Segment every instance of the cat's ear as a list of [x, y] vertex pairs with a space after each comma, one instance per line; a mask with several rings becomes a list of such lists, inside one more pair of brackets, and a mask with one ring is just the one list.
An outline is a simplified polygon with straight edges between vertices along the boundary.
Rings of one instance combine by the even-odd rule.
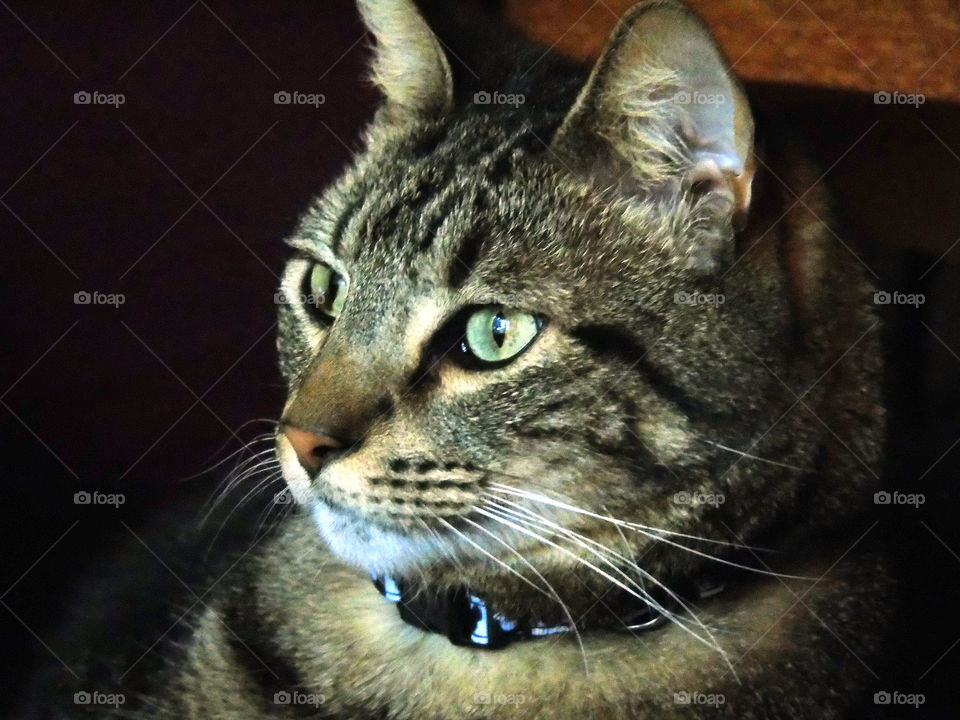
[[449, 109], [453, 100], [452, 73], [446, 57], [436, 37], [411, 0], [357, 0], [364, 23], [375, 38], [376, 44], [371, 70], [372, 78], [386, 96], [386, 108], [391, 115], [401, 118], [435, 116]]
[[744, 221], [750, 204], [753, 173], [753, 119], [746, 97], [703, 21], [682, 3], [657, 0], [638, 5], [622, 18], [570, 112], [552, 140], [552, 148], [573, 167], [596, 176], [603, 184], [614, 184], [627, 194], [652, 194], [678, 188], [714, 195], [729, 207], [731, 223], [739, 227]]

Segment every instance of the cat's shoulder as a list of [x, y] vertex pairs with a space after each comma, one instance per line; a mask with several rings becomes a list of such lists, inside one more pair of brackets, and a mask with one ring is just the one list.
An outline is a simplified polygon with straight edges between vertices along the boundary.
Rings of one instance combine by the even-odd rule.
[[[243, 585], [251, 582], [247, 568], [256, 559], [269, 554], [276, 539], [297, 513], [293, 507], [283, 508], [264, 521], [262, 503], [251, 507], [237, 507], [227, 504], [204, 519], [202, 494], [189, 490], [154, 514], [142, 527], [118, 523], [107, 543], [109, 550], [93, 559], [70, 590], [61, 615], [50, 632], [47, 643], [57, 649], [56, 657], [49, 655], [22, 694], [20, 718], [84, 716], [93, 697], [120, 699], [116, 712], [135, 700], [133, 694], [150, 689], [150, 678], [179, 662], [185, 648], [191, 644], [205, 614], [219, 612], [230, 597], [243, 592]], [[40, 708], [51, 714], [32, 715]]]

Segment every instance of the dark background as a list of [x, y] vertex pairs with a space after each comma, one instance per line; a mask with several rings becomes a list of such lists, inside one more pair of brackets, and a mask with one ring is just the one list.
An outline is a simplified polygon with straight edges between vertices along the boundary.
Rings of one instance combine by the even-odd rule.
[[[351, 1], [277, 2], [258, 8], [213, 1], [139, 5], [81, 2], [59, 7], [19, 3], [0, 8], [0, 134], [0, 221], [3, 327], [0, 336], [0, 420], [3, 443], [2, 543], [0, 628], [10, 657], [6, 701], [34, 662], [52, 657], [70, 666], [58, 650], [53, 619], [72, 596], [71, 587], [92, 560], [201, 481], [186, 480], [269, 426], [244, 422], [277, 417], [284, 395], [274, 363], [274, 292], [286, 252], [281, 241], [309, 200], [335, 176], [359, 146], [357, 135], [377, 97], [362, 80], [366, 44]], [[922, 508], [877, 508], [875, 533], [890, 537], [902, 553], [908, 595], [894, 667], [878, 669], [878, 688], [926, 693], [924, 709], [899, 710], [907, 717], [946, 717], [953, 711], [959, 635], [960, 566], [956, 492], [960, 406], [957, 249], [929, 268], [960, 234], [960, 156], [960, 115], [956, 107], [930, 102], [919, 111], [874, 106], [866, 96], [789, 88], [757, 88], [757, 98], [798, 127], [840, 191], [841, 219], [834, 231], [875, 270], [881, 287], [929, 295], [923, 309], [889, 312], [891, 456], [883, 486], [928, 495]], [[77, 490], [125, 493], [121, 509], [75, 505]], [[326, 95], [321, 107], [275, 105], [274, 93], [285, 90]], [[73, 104], [74, 92], [124, 93], [120, 108]], [[74, 304], [75, 292], [123, 293], [121, 307]], [[936, 251], [902, 250], [932, 243]]]
[[[286, 253], [282, 241], [305, 206], [345, 165], [377, 97], [363, 80], [364, 33], [351, 1], [279, 2], [256, 8], [228, 2], [135, 4], [83, 2], [54, 6], [18, 3], [0, 9], [0, 134], [0, 219], [3, 331], [0, 340], [3, 458], [1, 608], [4, 649], [14, 660], [3, 665], [15, 678], [24, 667], [23, 657], [60, 656], [51, 622], [87, 564], [109, 545], [132, 539], [120, 522], [134, 528], [190, 488], [181, 481], [241, 446], [233, 432], [249, 419], [277, 417], [285, 397], [275, 365], [274, 292]], [[124, 492], [126, 501], [119, 510], [73, 504], [75, 491]], [[325, 94], [321, 107], [275, 105], [273, 94], [281, 90]], [[119, 107], [73, 104], [75, 91], [123, 93], [127, 101]], [[121, 307], [73, 304], [78, 291], [124, 294]], [[258, 423], [236, 432], [244, 441], [269, 427]], [[8, 700], [17, 683], [2, 682]]]

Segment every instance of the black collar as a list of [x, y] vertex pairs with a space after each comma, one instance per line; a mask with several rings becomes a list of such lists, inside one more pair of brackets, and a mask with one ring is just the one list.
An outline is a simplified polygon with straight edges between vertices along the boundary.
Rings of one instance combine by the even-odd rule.
[[[444, 635], [455, 645], [487, 649], [500, 649], [515, 641], [571, 632], [574, 628], [570, 624], [550, 625], [531, 618], [509, 618], [491, 606], [482, 593], [463, 587], [453, 588], [443, 592], [415, 592], [403, 581], [387, 576], [374, 576], [373, 581], [377, 589], [387, 600], [396, 604], [401, 618], [409, 624], [419, 629]], [[668, 623], [668, 616], [625, 592], [617, 606], [627, 608], [620, 616], [611, 618], [613, 622], [605, 629], [623, 632], [641, 633], [655, 630]], [[723, 585], [716, 582], [699, 582], [683, 581], [671, 585], [672, 592], [687, 602], [696, 602], [723, 591]], [[657, 602], [671, 614], [680, 609], [680, 605], [668, 592], [653, 592]]]

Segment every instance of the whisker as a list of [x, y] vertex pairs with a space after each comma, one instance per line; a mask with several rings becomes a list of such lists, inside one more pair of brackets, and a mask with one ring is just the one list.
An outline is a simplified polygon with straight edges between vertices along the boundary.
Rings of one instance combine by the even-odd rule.
[[254, 497], [270, 487], [270, 485], [278, 480], [282, 479], [282, 474], [276, 471], [262, 478], [240, 499], [223, 519], [207, 548], [205, 557], [207, 557], [220, 536], [226, 528], [232, 515]]
[[[485, 502], [490, 503], [502, 512], [522, 521], [532, 520], [552, 531], [554, 535], [560, 533], [599, 557], [627, 581], [631, 583], [650, 600], [648, 604], [670, 616], [669, 612], [651, 596], [642, 583], [647, 580], [662, 589], [690, 614], [705, 631], [709, 633], [709, 629], [700, 621], [693, 609], [687, 606], [680, 597], [674, 594], [670, 588], [661, 583], [648, 571], [638, 565], [631, 557], [622, 555], [611, 548], [581, 534], [555, 523], [533, 511], [513, 503], [520, 513], [485, 498]], [[624, 563], [637, 572], [640, 577], [636, 581], [605, 556], [608, 554]], [[586, 545], [599, 548], [599, 551], [593, 550]]]
[[[587, 566], [623, 589], [629, 594], [635, 597], [664, 614], [664, 616], [698, 641], [720, 654], [732, 672], [736, 675], [735, 669], [731, 666], [728, 656], [713, 636], [709, 628], [703, 623], [692, 609], [685, 606], [678, 598], [678, 602], [704, 630], [710, 639], [706, 639], [690, 628], [675, 614], [665, 608], [640, 587], [639, 595], [615, 580], [588, 561], [555, 544], [548, 539], [533, 531], [527, 531], [528, 534], [572, 557], [579, 563]], [[512, 525], [507, 519], [500, 519], [505, 524]], [[636, 586], [635, 580], [627, 579]], [[672, 594], [667, 588], [667, 594]], [[522, 532], [522, 528], [516, 528]]]
[[[534, 589], [548, 597], [558, 602], [571, 623], [571, 629], [575, 634], [584, 662], [585, 673], [589, 675], [589, 668], [585, 651], [580, 634], [567, 607], [555, 590], [532, 565], [521, 556], [521, 560], [539, 577], [543, 580], [549, 589], [549, 592], [531, 581], [520, 572], [511, 567], [475, 542], [464, 533], [443, 518], [434, 514], [435, 519], [441, 523], [452, 532], [493, 561]], [[485, 530], [489, 534], [499, 540], [500, 539]], [[515, 552], [510, 546], [505, 544], [508, 548]], [[472, 522], [476, 527], [481, 527]]]
[[674, 614], [662, 607], [651, 598], [645, 597], [588, 560], [579, 556], [568, 549], [509, 519], [481, 507], [473, 506], [473, 510], [498, 522], [536, 539], [569, 556], [577, 562], [586, 566], [607, 580], [634, 597], [648, 604], [652, 602], [658, 611], [662, 612], [674, 622], [703, 644], [718, 652], [726, 659], [726, 654], [716, 641], [711, 642], [688, 627]]
[[[425, 521], [422, 518], [416, 517], [419, 523], [434, 539], [442, 549], [442, 551], [459, 570], [464, 577], [468, 573], [460, 560], [456, 551], [438, 531], [432, 527]], [[428, 512], [436, 518], [436, 514], [429, 508], [425, 508]]]
[[533, 564], [511, 545], [488, 529], [464, 516], [462, 520], [484, 533], [502, 545], [530, 569], [548, 588], [552, 597], [559, 605], [569, 621], [571, 629], [575, 636], [583, 659], [585, 674], [590, 675], [588, 661], [580, 632], [568, 607], [551, 584], [536, 568]]
[[283, 476], [278, 463], [265, 460], [252, 469], [235, 479], [207, 512], [200, 521], [201, 527], [207, 523], [214, 512], [227, 498], [233, 489], [250, 480], [256, 480], [252, 487], [233, 507], [221, 523], [221, 530], [235, 512], [245, 505], [252, 495], [269, 483], [276, 481]]
[[770, 464], [779, 467], [794, 470], [800, 472], [813, 472], [813, 468], [804, 468], [761, 457], [723, 445], [719, 443], [701, 438], [697, 438], [703, 442], [714, 446], [720, 449], [737, 455], [749, 459]]
[[230, 480], [228, 485], [219, 492], [214, 500], [212, 496], [203, 507], [207, 509], [204, 513], [201, 507], [203, 514], [198, 523], [201, 527], [207, 523], [210, 518], [231, 495], [233, 491], [263, 473], [279, 471], [279, 464], [271, 458], [266, 458], [249, 468]]
[[[206, 507], [211, 513], [223, 499], [249, 472], [250, 466], [261, 462], [264, 457], [274, 454], [275, 450], [272, 444], [267, 448], [259, 451], [243, 459], [238, 459], [234, 466], [216, 486], [201, 508], [201, 513]], [[251, 443], [236, 452], [241, 452], [250, 448]]]
[[[448, 558], [457, 568], [461, 572], [461, 577], [466, 578], [467, 574], [466, 569], [461, 562], [456, 551], [438, 531], [432, 527], [421, 517], [415, 515], [414, 519], [424, 530], [430, 534], [441, 550], [441, 554]], [[427, 587], [431, 584], [427, 581], [425, 574], [423, 564], [418, 558], [415, 563], [415, 568], [421, 579], [421, 585], [417, 587], [416, 592], [419, 596], [422, 587]], [[429, 508], [423, 508], [436, 519], [438, 519], [435, 513]]]
[[262, 459], [266, 457], [276, 457], [275, 447], [271, 444], [270, 446], [251, 454], [242, 460], [241, 459], [226, 477], [232, 478], [243, 473], [248, 468]]
[[[256, 436], [246, 443], [212, 465], [201, 470], [191, 475], [181, 478], [178, 482], [186, 482], [202, 476], [214, 470], [222, 465], [238, 454], [243, 452], [256, 444], [268, 441], [272, 441], [275, 437], [274, 432], [267, 432]], [[262, 421], [267, 421], [264, 419], [255, 419], [247, 422], [243, 424], [234, 431], [234, 434], [238, 433], [246, 426], [253, 422]], [[231, 442], [228, 440], [215, 451], [209, 457], [215, 457]]]
[[439, 515], [434, 515], [435, 520], [442, 524], [450, 531], [469, 544], [488, 558], [493, 561], [537, 591], [549, 597], [550, 593], [531, 581], [515, 569], [511, 567], [478, 544], [457, 528]]
[[[759, 552], [778, 552], [772, 549], [745, 545], [741, 543], [713, 539], [681, 532], [664, 529], [633, 522], [620, 520], [609, 516], [602, 515], [555, 500], [531, 491], [526, 491], [501, 483], [494, 482], [488, 485], [493, 491], [501, 487], [503, 492], [515, 494], [529, 493], [536, 496], [535, 498], [559, 508], [568, 510], [633, 529], [688, 539], [710, 544], [753, 550]], [[530, 479], [490, 469], [482, 468], [490, 473], [522, 481], [527, 481]]]
[[[620, 525], [614, 523], [614, 526], [620, 536], [624, 549], [628, 555], [633, 555], [629, 542]], [[612, 515], [606, 507], [605, 505], [601, 505], [601, 509], [612, 519]]]
[[[620, 560], [635, 570], [639, 575], [664, 591], [682, 608], [689, 614], [717, 646], [716, 650], [720, 651], [719, 645], [710, 630], [700, 619], [692, 608], [686, 604], [682, 598], [631, 559], [623, 556], [602, 544], [557, 524], [528, 509], [517, 506], [529, 517], [535, 519], [538, 523], [563, 534], [600, 559], [637, 588], [642, 595], [642, 600], [650, 606], [659, 611], [677, 624], [687, 629], [677, 618], [651, 595], [642, 584], [630, 577], [606, 557], [607, 553]], [[589, 545], [599, 548], [599, 551], [593, 550]]]
[[[720, 557], [704, 552], [664, 537], [659, 533], [666, 532], [655, 529], [651, 532], [646, 526], [605, 516], [555, 500], [539, 494], [492, 482], [490, 486], [493, 490], [515, 495], [573, 512], [609, 522], [613, 524], [635, 531], [651, 539], [683, 550], [697, 556], [728, 566], [758, 574], [787, 579], [801, 580], [814, 582], [818, 579], [813, 577], [781, 573], [757, 568]], [[694, 536], [689, 536], [679, 533], [668, 533], [675, 535], [682, 535], [694, 540], [702, 540]], [[738, 543], [720, 543], [737, 547], [746, 547]]]
[[[257, 530], [254, 536], [259, 537], [268, 533], [292, 510], [292, 499], [286, 486], [276, 492], [271, 502], [266, 505], [258, 517], [256, 524]], [[278, 509], [281, 511], [276, 514], [276, 520], [270, 528], [264, 529], [264, 525], [267, 521], [271, 513]], [[279, 499], [286, 494], [289, 502], [284, 503], [280, 503]]]

